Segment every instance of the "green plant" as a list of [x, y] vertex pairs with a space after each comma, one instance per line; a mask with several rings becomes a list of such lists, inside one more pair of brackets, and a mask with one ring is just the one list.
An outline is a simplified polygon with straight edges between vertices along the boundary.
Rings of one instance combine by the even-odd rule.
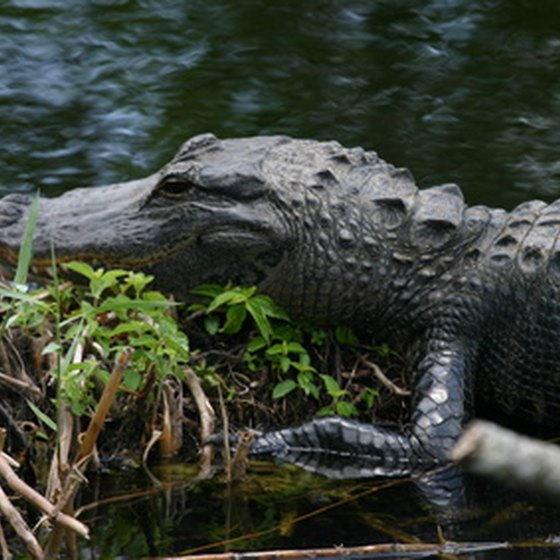
[[59, 387], [58, 398], [69, 404], [74, 414], [81, 415], [95, 403], [93, 391], [96, 379], [106, 382], [111, 364], [119, 352], [126, 346], [134, 347], [133, 357], [124, 375], [124, 386], [131, 391], [139, 390], [146, 372], [150, 372], [159, 383], [170, 375], [182, 378], [184, 365], [189, 361], [189, 344], [186, 336], [168, 312], [174, 305], [160, 293], [146, 289], [153, 278], [142, 273], [119, 270], [94, 269], [86, 263], [73, 262], [66, 265], [67, 269], [87, 279], [86, 287], [66, 284], [62, 287], [57, 280], [45, 292], [29, 291], [19, 284], [11, 289], [0, 289], [1, 309], [5, 311], [5, 327], [18, 327], [28, 334], [41, 332], [53, 339], [43, 349], [43, 354], [54, 354], [58, 357], [56, 372]]
[[[131, 346], [134, 350], [131, 362], [124, 375], [124, 386], [131, 390], [138, 390], [141, 385], [144, 373], [153, 371], [156, 381], [160, 382], [170, 375], [182, 378], [184, 365], [189, 361], [189, 344], [186, 336], [168, 312], [175, 305], [167, 300], [161, 293], [146, 289], [153, 278], [142, 273], [119, 270], [94, 269], [85, 263], [73, 262], [66, 265], [71, 270], [86, 278], [89, 282], [87, 289], [81, 291], [79, 307], [62, 322], [67, 337], [87, 335], [97, 345], [97, 351], [103, 358], [111, 360], [126, 346]], [[96, 367], [95, 360], [86, 360], [77, 365], [76, 370], [87, 377], [95, 374], [105, 379], [108, 371]]]
[[[319, 414], [330, 414], [334, 413], [351, 417], [358, 413], [356, 406], [348, 400], [349, 394], [347, 390], [341, 388], [336, 379], [328, 374], [319, 372], [312, 363], [311, 348], [323, 346], [326, 342], [326, 331], [293, 322], [284, 310], [268, 297], [257, 293], [255, 287], [247, 288], [235, 286], [204, 285], [195, 289], [194, 293], [202, 298], [202, 302], [190, 307], [191, 311], [201, 311], [205, 313], [204, 325], [210, 334], [222, 333], [228, 335], [238, 334], [248, 322], [257, 330], [248, 334], [245, 350], [243, 357], [249, 371], [255, 372], [263, 368], [268, 368], [273, 374], [275, 381], [272, 390], [272, 399], [279, 399], [287, 396], [293, 392], [298, 391], [317, 400], [329, 400], [329, 404], [321, 409]], [[355, 337], [349, 329], [340, 327], [335, 335], [347, 342], [354, 341]]]

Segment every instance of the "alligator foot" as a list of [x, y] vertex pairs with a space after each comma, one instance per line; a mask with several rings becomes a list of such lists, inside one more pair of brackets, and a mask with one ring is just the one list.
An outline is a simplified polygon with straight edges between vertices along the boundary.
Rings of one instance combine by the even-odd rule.
[[321, 474], [330, 478], [360, 478], [382, 476], [404, 476], [429, 466], [421, 461], [422, 455], [419, 442], [415, 437], [390, 431], [370, 424], [361, 423], [338, 417], [328, 417], [311, 421], [296, 428], [288, 428], [263, 434], [255, 438], [251, 450], [252, 455], [270, 455], [280, 460], [297, 465], [307, 470]]
[[[462, 431], [463, 426], [470, 416], [472, 405], [471, 390], [465, 387], [466, 355], [462, 348], [435, 340], [430, 343], [428, 351], [417, 367], [412, 412], [409, 425], [403, 431], [395, 431], [338, 417], [316, 419], [297, 427], [255, 434], [250, 449], [250, 455], [268, 455], [332, 478], [398, 477], [428, 470], [433, 467], [448, 462], [448, 454]], [[220, 440], [214, 439], [206, 443], [218, 444]], [[235, 448], [235, 439], [229, 439]]]

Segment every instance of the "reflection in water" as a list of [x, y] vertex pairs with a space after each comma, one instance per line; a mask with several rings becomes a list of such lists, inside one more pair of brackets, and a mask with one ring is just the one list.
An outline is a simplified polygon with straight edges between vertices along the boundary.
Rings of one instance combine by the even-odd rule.
[[[472, 560], [535, 560], [560, 558], [560, 547], [553, 545], [550, 536], [558, 533], [559, 523], [555, 510], [528, 503], [500, 489], [472, 479], [464, 480], [444, 471], [419, 481], [333, 481], [318, 477], [294, 468], [281, 468], [255, 463], [250, 477], [243, 483], [230, 487], [217, 481], [195, 481], [191, 469], [179, 466], [160, 467], [154, 471], [163, 484], [154, 490], [150, 480], [131, 476], [94, 479], [82, 496], [85, 505], [99, 499], [99, 506], [87, 509], [80, 518], [93, 526], [92, 544], [81, 543], [82, 554], [91, 549], [93, 555], [126, 553], [127, 557], [159, 556], [208, 552], [327, 547], [342, 545], [349, 547], [392, 542], [437, 544], [441, 538], [461, 543], [480, 543], [482, 547], [491, 542], [490, 551], [467, 555]], [[499, 543], [519, 543], [532, 540], [532, 548], [522, 547], [504, 551]], [[111, 500], [110, 496], [127, 494], [128, 500]], [[550, 547], [538, 548], [546, 538], [551, 542]], [[143, 494], [146, 485], [153, 490]]]
[[554, 23], [560, 4], [549, 2], [482, 0], [383, 1], [371, 2], [365, 0], [264, 3], [257, 0], [204, 2], [109, 1], [9, 0], [0, 21], [0, 125], [3, 143], [1, 158], [4, 191], [42, 186], [48, 194], [79, 184], [108, 182], [146, 173], [166, 161], [184, 138], [207, 129], [224, 136], [276, 133], [337, 140], [378, 150], [388, 160], [411, 168], [422, 185], [454, 181], [464, 186], [470, 201], [509, 206], [530, 196], [558, 196], [559, 72], [560, 36]]

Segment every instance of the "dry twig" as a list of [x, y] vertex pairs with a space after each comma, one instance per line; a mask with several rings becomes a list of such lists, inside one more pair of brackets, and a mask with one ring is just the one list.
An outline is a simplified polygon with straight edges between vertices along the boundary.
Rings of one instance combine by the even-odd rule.
[[377, 544], [352, 547], [336, 546], [329, 548], [261, 551], [237, 553], [233, 552], [179, 556], [169, 560], [287, 560], [327, 558], [342, 558], [346, 557], [359, 558], [385, 557], [400, 558], [418, 558], [420, 554], [424, 557], [436, 555], [463, 555], [489, 551], [508, 549], [513, 545], [506, 542], [466, 542], [462, 543], [448, 542], [446, 543], [405, 543]]
[[183, 401], [182, 384], [178, 383], [176, 379], [170, 378], [165, 381], [162, 389], [163, 399], [163, 413], [161, 435], [159, 442], [159, 451], [161, 456], [169, 458], [174, 456], [178, 453], [183, 441], [183, 422], [182, 405]]
[[[57, 503], [56, 510], [62, 510], [69, 512], [73, 509], [72, 502], [80, 483], [84, 479], [80, 476], [85, 470], [93, 453], [95, 445], [123, 377], [124, 371], [132, 355], [132, 350], [125, 347], [117, 358], [116, 363], [102, 394], [94, 414], [83, 437], [72, 469], [74, 476], [68, 478]], [[54, 556], [59, 550], [65, 527], [61, 524], [57, 524], [50, 536], [46, 553], [50, 556]]]
[[365, 365], [372, 370], [372, 373], [383, 386], [393, 393], [399, 396], [406, 397], [410, 396], [411, 392], [409, 390], [401, 388], [394, 383], [388, 378], [386, 376], [378, 365], [370, 361], [363, 357], [361, 361]]
[[84, 537], [88, 538], [89, 532], [86, 526], [74, 518], [62, 513], [57, 513], [54, 505], [43, 496], [36, 491], [19, 478], [4, 458], [0, 455], [0, 476], [4, 478], [9, 487], [38, 509], [58, 523]]
[[2, 559], [3, 560], [11, 560], [13, 556], [12, 555], [9, 549], [4, 533], [2, 525], [0, 523], [0, 552]]
[[41, 392], [39, 388], [33, 383], [29, 380], [21, 380], [0, 371], [0, 384], [8, 385], [14, 389], [18, 391], [22, 391], [29, 394], [35, 398], [41, 397]]
[[[223, 436], [223, 450], [222, 454], [224, 458], [225, 465], [226, 479], [231, 482], [232, 478], [232, 460], [229, 441], [229, 419], [220, 384], [218, 386], [218, 390], [220, 409], [222, 418]], [[205, 446], [209, 448], [213, 446]]]
[[81, 444], [76, 460], [76, 464], [92, 453], [96, 442], [105, 422], [107, 416], [116, 396], [120, 384], [121, 384], [125, 369], [132, 356], [132, 350], [129, 348], [124, 348], [116, 360], [116, 364], [106, 385], [95, 412], [89, 423]]
[[[199, 414], [201, 427], [200, 432], [201, 441], [204, 442], [214, 433], [215, 427], [215, 413], [209, 400], [203, 390], [199, 378], [196, 374], [190, 367], [185, 367], [185, 381], [193, 397]], [[202, 448], [200, 464], [202, 473], [209, 472], [213, 454], [213, 447], [207, 445]]]
[[13, 505], [0, 485], [0, 511], [10, 524], [25, 546], [30, 555], [34, 558], [43, 558], [43, 552], [36, 538], [19, 512]]

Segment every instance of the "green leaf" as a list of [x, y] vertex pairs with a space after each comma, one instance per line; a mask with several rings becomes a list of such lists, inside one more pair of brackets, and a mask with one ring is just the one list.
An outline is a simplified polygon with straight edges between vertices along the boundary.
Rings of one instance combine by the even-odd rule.
[[90, 280], [90, 289], [94, 298], [99, 298], [105, 290], [116, 286], [119, 282], [120, 277], [128, 274], [127, 271], [121, 270], [111, 270], [104, 272], [100, 269], [98, 269]]
[[174, 333], [164, 333], [162, 336], [163, 341], [167, 346], [169, 348], [175, 352], [177, 356], [182, 358], [183, 360], [187, 360], [190, 358], [189, 349], [189, 341], [187, 337], [184, 333], [178, 331]]
[[336, 413], [341, 416], [348, 417], [355, 416], [358, 412], [356, 408], [352, 403], [344, 401], [340, 401], [336, 403]]
[[152, 349], [158, 346], [158, 341], [153, 335], [149, 334], [144, 335], [130, 338], [128, 342], [131, 346], [138, 347], [142, 346], [143, 347]]
[[124, 373], [123, 380], [123, 385], [129, 389], [133, 391], [137, 391], [141, 384], [142, 380], [142, 375], [138, 371], [130, 369], [126, 369]]
[[137, 298], [145, 288], [149, 284], [154, 280], [154, 276], [145, 274], [140, 272], [129, 272], [125, 282], [125, 289], [127, 289], [130, 285], [134, 290]]
[[334, 396], [334, 394], [341, 391], [339, 384], [333, 377], [327, 374], [321, 374], [320, 376], [325, 385], [325, 387], [330, 396]]
[[391, 347], [386, 344], [379, 345], [381, 346], [376, 346], [374, 349], [376, 353], [379, 357], [387, 359], [390, 358], [395, 358], [397, 359], [401, 357], [398, 352], [394, 351]]
[[266, 315], [261, 307], [252, 300], [248, 300], [246, 303], [247, 310], [251, 315], [262, 337], [268, 342], [272, 335], [272, 327]]
[[89, 264], [82, 262], [72, 261], [64, 264], [65, 267], [85, 277], [90, 280], [96, 276], [96, 272]]
[[339, 344], [354, 345], [358, 344], [359, 341], [353, 330], [349, 326], [340, 325], [335, 328], [335, 336], [336, 340]]
[[280, 342], [272, 345], [266, 350], [266, 355], [270, 357], [281, 355], [286, 355], [287, 353], [287, 346], [284, 340]]
[[249, 342], [246, 349], [248, 353], [254, 353], [266, 347], [267, 346], [267, 342], [262, 336], [258, 336]]
[[244, 322], [247, 315], [247, 311], [245, 307], [241, 305], [234, 305], [227, 310], [226, 316], [226, 320], [224, 325], [221, 329], [223, 333], [228, 334], [235, 334], [239, 332]]
[[231, 301], [237, 297], [237, 294], [231, 291], [227, 291], [219, 294], [212, 300], [208, 306], [207, 312], [210, 313], [222, 306], [231, 303]]
[[318, 410], [316, 414], [317, 417], [321, 417], [330, 416], [335, 414], [333, 407], [329, 406], [325, 406]]
[[370, 409], [373, 407], [378, 396], [378, 391], [374, 389], [368, 388], [362, 392], [360, 396], [366, 405], [367, 408]]
[[293, 361], [291, 362], [291, 366], [298, 370], [300, 372], [310, 373], [314, 373], [316, 371], [314, 367], [307, 363], [306, 364], [304, 359], [299, 361]]
[[57, 426], [55, 422], [48, 416], [44, 413], [33, 403], [30, 400], [26, 399], [28, 405], [35, 415], [42, 423], [53, 431], [57, 433]]
[[204, 320], [204, 325], [207, 332], [212, 335], [215, 335], [218, 331], [220, 327], [220, 318], [216, 316], [207, 316]]
[[311, 331], [311, 343], [314, 345], [319, 346], [324, 345], [327, 339], [327, 334], [325, 330], [321, 329], [315, 329]]
[[226, 291], [216, 296], [209, 305], [207, 312], [210, 313], [220, 307], [226, 305], [234, 305], [242, 303], [249, 302], [256, 289], [255, 287], [245, 288], [236, 287]]
[[274, 388], [272, 395], [273, 399], [277, 399], [281, 398], [285, 396], [297, 388], [297, 384], [293, 379], [289, 379], [281, 382], [277, 384]]
[[315, 370], [316, 369], [311, 366], [311, 359], [308, 353], [304, 352], [299, 355], [299, 362], [302, 367], [306, 367], [310, 369]]
[[152, 327], [144, 322], [140, 321], [129, 321], [124, 323], [119, 323], [116, 327], [111, 330], [111, 336], [117, 336], [121, 334], [138, 333], [143, 333], [152, 331]]
[[167, 301], [158, 301], [136, 300], [130, 298], [122, 294], [120, 294], [114, 297], [109, 297], [100, 305], [96, 308], [91, 308], [97, 313], [112, 312], [110, 311], [119, 312], [126, 311], [128, 310], [149, 311], [166, 309], [177, 304]]
[[289, 357], [285, 356], [279, 356], [278, 361], [280, 368], [283, 373], [287, 373], [289, 370], [292, 364], [292, 362]]
[[32, 258], [33, 252], [33, 238], [36, 227], [36, 223], [40, 204], [40, 194], [37, 192], [30, 206], [26, 224], [19, 252], [17, 269], [14, 279], [14, 283], [17, 285], [25, 285], [27, 281], [28, 273]]
[[313, 377], [311, 373], [307, 372], [298, 373], [297, 380], [299, 387], [303, 390], [306, 395], [310, 395], [316, 399], [320, 398], [319, 397], [319, 391], [317, 387], [312, 380]]
[[217, 284], [204, 284], [198, 286], [192, 290], [192, 294], [214, 298], [224, 291], [226, 288]]
[[268, 296], [260, 295], [256, 295], [252, 297], [252, 301], [256, 306], [260, 307], [263, 313], [268, 317], [278, 319], [285, 321], [290, 321], [290, 319], [286, 312]]
[[43, 348], [41, 352], [42, 355], [46, 355], [50, 353], [54, 353], [60, 351], [62, 347], [59, 343], [52, 341]]
[[307, 353], [306, 349], [299, 343], [297, 342], [289, 342], [286, 347], [287, 352], [290, 353], [296, 353], [306, 355]]

